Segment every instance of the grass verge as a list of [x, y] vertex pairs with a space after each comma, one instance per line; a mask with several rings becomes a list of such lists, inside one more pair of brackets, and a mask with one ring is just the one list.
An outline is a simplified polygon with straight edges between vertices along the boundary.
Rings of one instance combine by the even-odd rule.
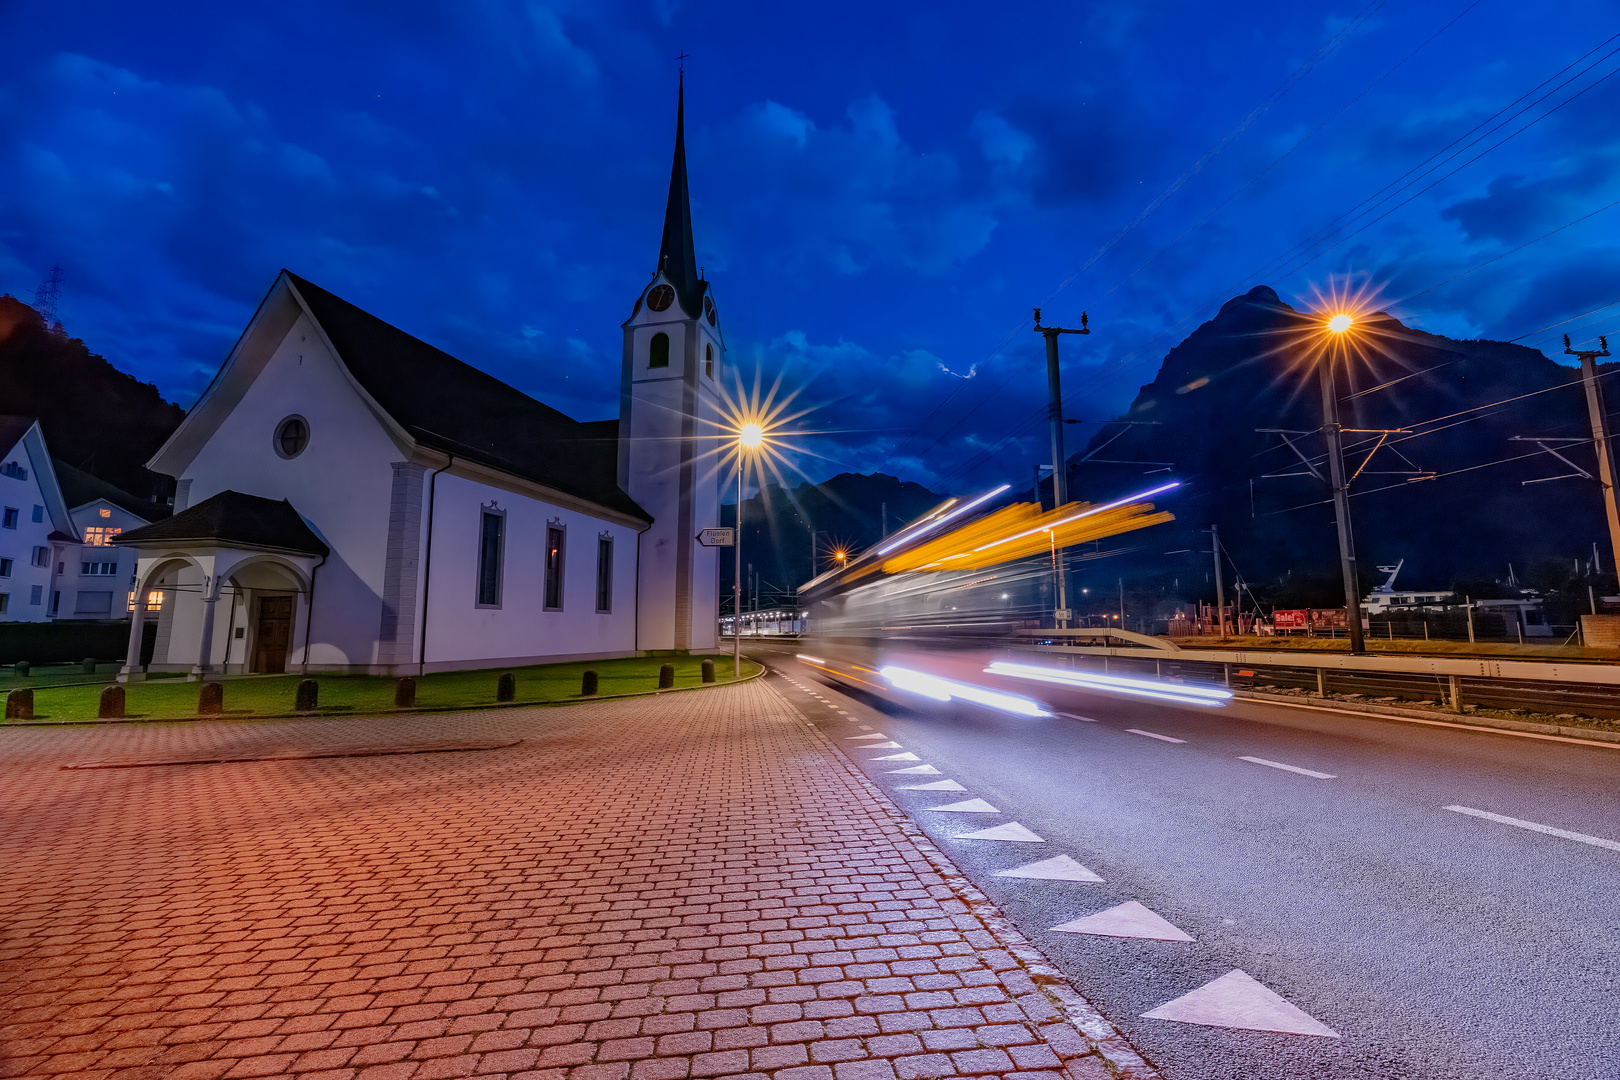
[[[417, 678], [417, 710], [469, 709], [496, 705], [497, 678], [507, 670], [515, 674], [517, 704], [540, 704], [589, 700], [580, 696], [582, 673], [589, 668], [599, 675], [599, 697], [656, 691], [661, 664], [674, 666], [676, 688], [701, 686], [701, 656], [677, 656], [616, 659], [431, 674]], [[314, 715], [352, 715], [394, 712], [395, 676], [333, 675], [313, 676], [319, 684], [319, 707]], [[299, 675], [237, 677], [224, 680], [224, 717], [240, 719], [292, 714]], [[197, 718], [199, 684], [176, 677], [127, 684], [126, 719], [173, 720]], [[102, 681], [72, 685], [37, 685], [35, 691], [35, 722], [96, 720]], [[715, 656], [716, 685], [733, 682], [731, 658]], [[744, 659], [742, 676], [746, 679], [761, 670], [757, 664]], [[15, 680], [10, 685], [27, 685], [28, 681]]]

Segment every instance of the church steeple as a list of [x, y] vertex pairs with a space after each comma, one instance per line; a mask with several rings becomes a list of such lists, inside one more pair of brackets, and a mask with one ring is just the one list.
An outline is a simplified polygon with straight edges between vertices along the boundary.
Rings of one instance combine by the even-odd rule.
[[684, 75], [682, 73], [678, 95], [676, 138], [664, 227], [657, 269], [662, 272], [675, 288], [681, 308], [691, 317], [696, 317], [701, 310], [704, 284], [699, 277], [695, 256], [684, 145]]

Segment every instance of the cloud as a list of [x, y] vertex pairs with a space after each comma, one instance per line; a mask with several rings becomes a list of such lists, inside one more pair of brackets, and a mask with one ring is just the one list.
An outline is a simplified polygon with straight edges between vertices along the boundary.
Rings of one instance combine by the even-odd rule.
[[1607, 151], [1589, 155], [1565, 173], [1529, 180], [1520, 175], [1504, 175], [1490, 181], [1483, 196], [1462, 200], [1444, 208], [1439, 217], [1456, 223], [1470, 241], [1491, 240], [1519, 244], [1568, 221], [1583, 212], [1610, 201], [1613, 197], [1587, 198], [1607, 188], [1612, 192], [1616, 154]]

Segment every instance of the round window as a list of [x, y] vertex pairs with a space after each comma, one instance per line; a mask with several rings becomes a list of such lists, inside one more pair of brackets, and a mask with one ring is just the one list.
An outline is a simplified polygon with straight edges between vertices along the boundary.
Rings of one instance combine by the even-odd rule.
[[278, 425], [274, 438], [274, 447], [279, 456], [288, 459], [299, 456], [307, 446], [309, 439], [309, 427], [307, 421], [301, 416], [294, 415], [286, 418]]

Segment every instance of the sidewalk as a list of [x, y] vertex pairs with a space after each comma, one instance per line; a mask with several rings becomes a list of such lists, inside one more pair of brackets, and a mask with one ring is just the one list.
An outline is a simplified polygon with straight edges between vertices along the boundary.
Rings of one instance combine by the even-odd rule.
[[[572, 707], [373, 719], [0, 730], [0, 1077], [75, 1075], [140, 1080], [278, 1076], [396, 1080], [478, 1076], [559, 1080], [652, 1080], [749, 1075], [786, 1080], [878, 1080], [997, 1074], [1073, 1080], [1156, 1076], [976, 892], [767, 682], [738, 687]], [[515, 747], [447, 752], [71, 770], [67, 764], [455, 742], [487, 745], [518, 739]]]

